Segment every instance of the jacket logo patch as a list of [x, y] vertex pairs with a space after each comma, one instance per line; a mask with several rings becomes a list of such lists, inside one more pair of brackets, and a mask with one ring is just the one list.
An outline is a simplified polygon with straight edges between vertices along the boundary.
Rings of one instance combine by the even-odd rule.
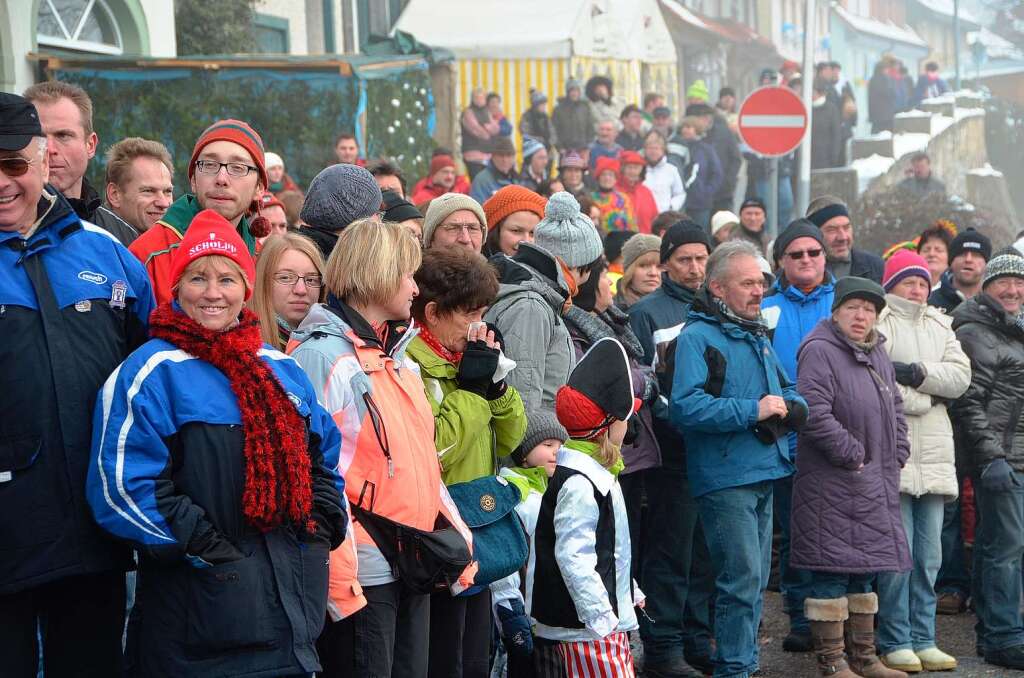
[[81, 313], [85, 313], [91, 310], [91, 300], [82, 300], [77, 302], [76, 302], [74, 306], [75, 310]]
[[84, 281], [90, 282], [99, 285], [105, 284], [109, 278], [102, 274], [86, 270], [78, 273], [78, 278]]
[[492, 495], [488, 494], [483, 494], [480, 499], [480, 508], [486, 512], [491, 512], [495, 510], [496, 506], [496, 500]]
[[110, 301], [110, 306], [113, 308], [125, 309], [126, 305], [126, 301], [127, 285], [125, 281], [119, 280], [112, 285], [112, 289]]

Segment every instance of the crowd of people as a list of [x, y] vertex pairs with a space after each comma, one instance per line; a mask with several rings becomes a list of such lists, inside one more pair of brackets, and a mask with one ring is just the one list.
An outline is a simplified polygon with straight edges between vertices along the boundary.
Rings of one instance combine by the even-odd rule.
[[233, 119], [211, 121], [191, 149], [183, 193], [171, 184], [176, 162], [159, 141], [131, 137], [109, 145], [103, 196], [84, 178], [99, 145], [87, 92], [56, 80], [0, 97], [0, 319], [6, 329], [0, 375], [0, 618], [6, 676], [367, 676], [637, 676], [632, 647], [643, 646], [643, 674], [651, 678], [751, 677], [759, 668], [758, 632], [777, 534], [779, 584], [791, 624], [783, 649], [814, 654], [821, 676], [890, 678], [957, 667], [936, 636], [934, 615], [975, 605], [978, 650], [990, 664], [1024, 670], [1021, 567], [1024, 554], [1024, 255], [1012, 246], [994, 253], [988, 236], [941, 221], [880, 257], [857, 247], [850, 208], [834, 196], [818, 196], [770, 242], [759, 179], [733, 214], [733, 190], [744, 155], [733, 135], [735, 94], [724, 89], [715, 108], [701, 82], [689, 88], [686, 114], [677, 125], [657, 94], [617, 112], [608, 78], [571, 82], [549, 119], [539, 92], [522, 120], [526, 165], [520, 172], [499, 99], [477, 90], [462, 118], [464, 177], [452, 153], [440, 148], [409, 194], [403, 169], [387, 159], [364, 161], [352, 134], [337, 137], [336, 158], [302, 190], [250, 123]]

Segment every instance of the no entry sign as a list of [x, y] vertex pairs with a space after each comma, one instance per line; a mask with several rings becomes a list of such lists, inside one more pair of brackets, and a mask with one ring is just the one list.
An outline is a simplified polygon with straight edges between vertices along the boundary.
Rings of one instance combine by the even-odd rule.
[[795, 92], [785, 87], [768, 86], [757, 89], [744, 100], [739, 111], [739, 132], [745, 143], [755, 152], [763, 156], [774, 157], [785, 155], [797, 148], [803, 139], [807, 127], [808, 115], [801, 99]]

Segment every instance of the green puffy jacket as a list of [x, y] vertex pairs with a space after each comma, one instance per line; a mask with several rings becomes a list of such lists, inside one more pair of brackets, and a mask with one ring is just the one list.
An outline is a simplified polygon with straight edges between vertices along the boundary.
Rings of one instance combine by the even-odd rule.
[[518, 393], [511, 385], [500, 398], [490, 401], [474, 393], [459, 389], [456, 380], [457, 366], [442, 358], [417, 337], [408, 346], [407, 355], [420, 366], [425, 392], [435, 417], [435, 441], [442, 469], [442, 478], [446, 486], [496, 474], [496, 461], [510, 454], [522, 441], [527, 424], [524, 406]]

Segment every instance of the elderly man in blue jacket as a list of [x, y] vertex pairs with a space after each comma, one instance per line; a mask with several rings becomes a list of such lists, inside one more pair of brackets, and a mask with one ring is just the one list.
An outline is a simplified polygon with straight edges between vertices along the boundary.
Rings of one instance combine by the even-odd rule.
[[754, 246], [744, 241], [729, 241], [715, 250], [707, 262], [707, 281], [697, 294], [685, 326], [679, 336], [670, 409], [671, 420], [687, 439], [687, 467], [716, 577], [716, 599], [714, 676], [747, 678], [758, 669], [757, 631], [770, 567], [774, 481], [794, 473], [786, 436], [789, 431], [798, 430], [806, 419], [807, 406], [787, 376], [768, 338], [768, 328], [760, 314], [765, 282]]

